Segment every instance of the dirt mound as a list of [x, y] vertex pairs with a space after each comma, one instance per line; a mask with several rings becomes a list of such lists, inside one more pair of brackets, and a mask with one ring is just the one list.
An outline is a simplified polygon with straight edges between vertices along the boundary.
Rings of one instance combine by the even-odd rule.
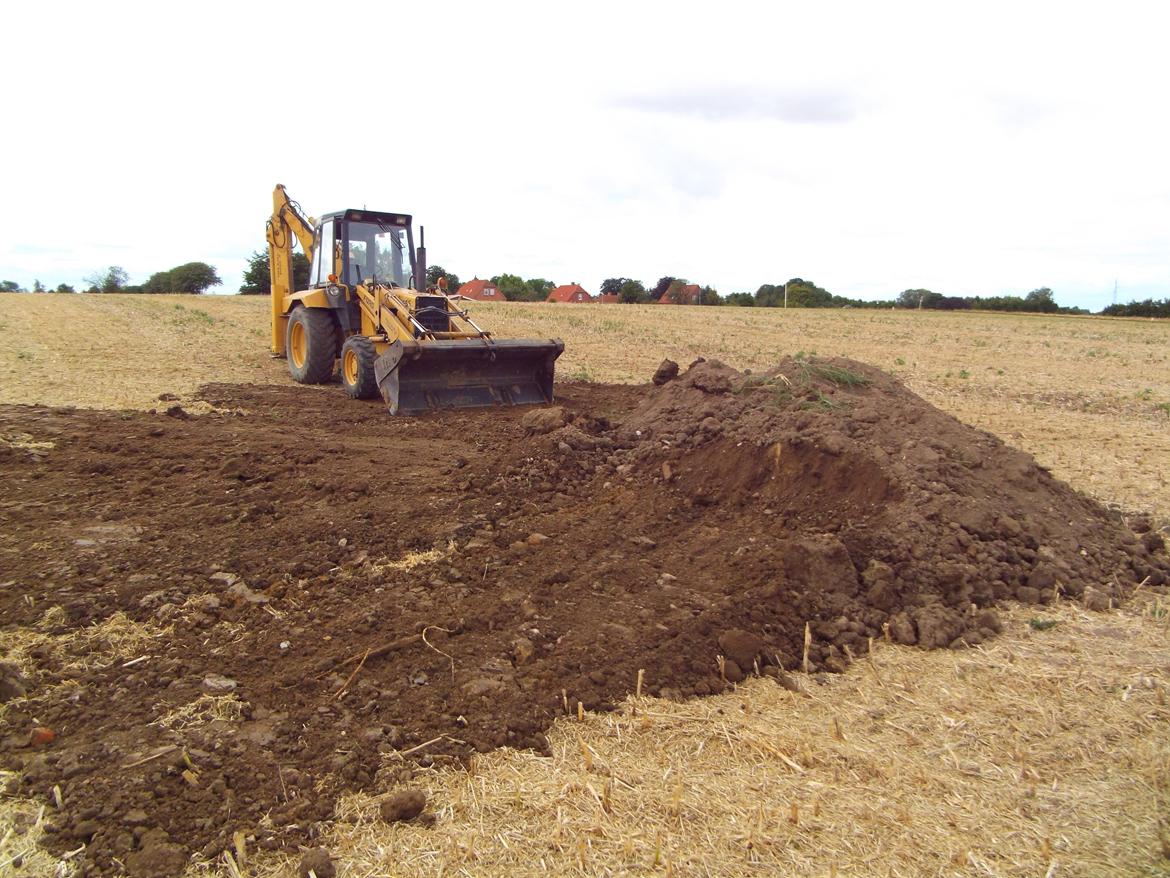
[[27, 695], [14, 691], [0, 720], [0, 763], [23, 770], [23, 791], [63, 801], [50, 838], [61, 851], [86, 844], [85, 863], [94, 874], [148, 872], [156, 860], [218, 855], [241, 830], [263, 848], [308, 842], [345, 788], [386, 789], [409, 780], [410, 767], [505, 745], [544, 748], [543, 730], [561, 712], [609, 706], [632, 689], [642, 668], [648, 693], [682, 697], [716, 692], [758, 670], [787, 682], [781, 669], [838, 669], [885, 633], [906, 643], [961, 647], [995, 634], [995, 600], [1051, 601], [1064, 594], [1101, 606], [1143, 579], [1160, 588], [1170, 571], [1157, 533], [1145, 522], [1138, 537], [1119, 518], [1048, 476], [1030, 457], [937, 411], [882, 373], [851, 361], [789, 361], [766, 375], [747, 375], [704, 361], [654, 387], [565, 385], [555, 410], [445, 413], [423, 419], [389, 419], [381, 408], [298, 387], [208, 387], [204, 398], [219, 411], [192, 417], [14, 407], [0, 409], [0, 433], [28, 435], [41, 451], [8, 459], [0, 512], [0, 618], [10, 645], [4, 656]]
[[[1093, 587], [1096, 596], [1118, 597], [1136, 581], [1166, 584], [1165, 562], [1150, 560], [1160, 541], [1140, 539], [1114, 514], [1052, 477], [1030, 457], [932, 407], [882, 371], [854, 361], [835, 359], [814, 361], [789, 360], [763, 375], [741, 374], [719, 363], [700, 361], [645, 402], [623, 423], [624, 432], [642, 444], [635, 455], [642, 464], [661, 461], [689, 508], [717, 507], [757, 514], [761, 533], [776, 539], [787, 591], [812, 587], [849, 596], [838, 627], [860, 618], [868, 629], [887, 622], [896, 640], [933, 647], [976, 643], [988, 633], [982, 615], [970, 611], [1007, 597], [1040, 604]], [[821, 623], [820, 630], [838, 646], [856, 645], [830, 636], [832, 624]]]

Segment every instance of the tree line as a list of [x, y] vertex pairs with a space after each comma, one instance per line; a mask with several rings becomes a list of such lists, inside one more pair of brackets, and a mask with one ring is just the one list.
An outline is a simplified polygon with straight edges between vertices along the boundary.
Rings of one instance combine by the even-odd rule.
[[[639, 280], [626, 277], [605, 278], [600, 287], [599, 294], [616, 296], [619, 303], [642, 304], [661, 301], [718, 306], [814, 308], [898, 308], [924, 310], [975, 310], [1030, 313], [1090, 314], [1086, 309], [1059, 305], [1051, 288], [1039, 287], [1022, 296], [948, 296], [926, 289], [909, 289], [890, 300], [864, 300], [835, 295], [811, 281], [797, 277], [778, 284], [764, 283], [753, 292], [743, 291], [722, 295], [710, 286], [700, 287], [696, 302], [686, 288], [693, 287], [685, 278], [666, 274], [650, 287]], [[117, 265], [84, 277], [84, 293], [180, 293], [199, 294], [222, 282], [213, 266], [203, 262], [189, 262], [165, 271], [156, 272], [140, 285], [129, 284], [129, 274]], [[526, 278], [505, 272], [489, 279], [509, 301], [545, 301], [557, 283], [544, 278]], [[269, 253], [265, 250], [250, 255], [239, 292], [246, 295], [267, 295], [270, 290]], [[1104, 307], [1101, 315], [1170, 318], [1170, 299], [1147, 299]], [[75, 293], [74, 286], [62, 283], [51, 289], [37, 279], [29, 291], [12, 281], [0, 281], [0, 292]], [[302, 252], [293, 253], [294, 288], [305, 289], [309, 286], [310, 263]], [[429, 283], [437, 283], [439, 277], [447, 277], [449, 294], [457, 293], [462, 284], [458, 276], [434, 264], [427, 271]]]
[[76, 293], [75, 287], [64, 283], [60, 284], [54, 289], [44, 286], [38, 278], [34, 283], [32, 289], [24, 289], [17, 282], [6, 280], [0, 282], [0, 293], [27, 293], [31, 292], [36, 293], [50, 292], [65, 293]]
[[[1035, 313], [1089, 314], [1087, 309], [1061, 306], [1056, 301], [1052, 290], [1046, 287], [1035, 289], [1023, 296], [947, 296], [925, 289], [905, 290], [894, 299], [882, 300], [864, 300], [833, 294], [810, 280], [796, 277], [782, 283], [764, 283], [753, 292], [741, 291], [723, 296], [709, 286], [703, 287], [697, 304], [748, 307], [833, 308], [861, 308], [876, 309], [907, 308], [929, 310], [980, 310]], [[624, 278], [611, 278], [602, 283], [601, 293], [617, 293], [621, 302], [637, 303], [660, 301], [665, 294], [668, 299], [686, 284], [687, 280], [665, 275], [654, 287], [648, 290], [641, 282]], [[1131, 313], [1124, 308], [1134, 308], [1133, 313], [1143, 316], [1170, 316], [1164, 313], [1156, 313], [1159, 303], [1148, 301], [1130, 306], [1112, 306], [1101, 313], [1108, 314]]]
[[959, 297], [947, 296], [924, 289], [905, 290], [901, 293], [895, 303], [897, 307], [937, 310], [982, 310], [1008, 312], [1041, 313], [1090, 314], [1087, 309], [1061, 306], [1056, 302], [1053, 291], [1045, 286], [1031, 291], [1024, 296], [995, 296], [987, 297], [973, 296]]
[[[113, 266], [83, 278], [83, 293], [176, 293], [201, 294], [211, 287], [222, 283], [214, 267], [202, 262], [192, 262], [152, 274], [145, 283], [137, 285], [129, 284], [129, 274], [120, 266]], [[39, 292], [76, 293], [75, 287], [61, 283], [54, 289], [48, 288], [36, 279], [31, 290], [24, 290], [14, 281], [0, 281], [0, 292]]]
[[[534, 302], [546, 300], [550, 292], [558, 285], [554, 282], [543, 278], [524, 279], [517, 275], [504, 273], [489, 278], [490, 282], [510, 301]], [[448, 274], [449, 292], [458, 291], [452, 285]]]
[[848, 298], [831, 293], [810, 280], [797, 277], [782, 283], [761, 285], [753, 294], [748, 292], [734, 293], [727, 297], [728, 303], [744, 307], [785, 307], [810, 308], [889, 308], [895, 305], [891, 301], [872, 301]]
[[1170, 298], [1158, 300], [1148, 299], [1140, 301], [1134, 301], [1127, 304], [1113, 304], [1103, 309], [1101, 313], [1107, 316], [1116, 316], [1162, 318], [1170, 318]]

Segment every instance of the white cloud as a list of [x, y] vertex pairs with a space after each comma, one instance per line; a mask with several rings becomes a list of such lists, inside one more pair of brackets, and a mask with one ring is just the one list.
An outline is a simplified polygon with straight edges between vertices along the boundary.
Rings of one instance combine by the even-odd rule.
[[[1170, 72], [1160, 41], [1167, 18], [1158, 4], [984, 4], [821, 4], [800, 10], [764, 3], [595, 3], [569, 10], [557, 4], [352, 4], [23, 4], [6, 11], [9, 32], [23, 35], [6, 54], [8, 129], [0, 165], [0, 279], [69, 283], [113, 263], [136, 278], [197, 258], [214, 263], [234, 290], [245, 256], [261, 247], [272, 185], [282, 181], [311, 214], [357, 205], [410, 212], [426, 226], [430, 258], [465, 277], [511, 272], [597, 286], [603, 277], [680, 274], [728, 292], [800, 275], [841, 294], [882, 297], [922, 285], [950, 294], [1001, 294], [1051, 285], [1061, 302], [1101, 307], [1118, 279], [1123, 298], [1170, 296], [1170, 123], [1161, 108]], [[54, 35], [48, 55], [38, 34]]]
[[634, 93], [616, 99], [615, 107], [690, 116], [712, 121], [761, 118], [794, 123], [846, 122], [858, 114], [852, 94], [838, 91], [790, 91], [752, 84], [676, 87], [663, 92]]

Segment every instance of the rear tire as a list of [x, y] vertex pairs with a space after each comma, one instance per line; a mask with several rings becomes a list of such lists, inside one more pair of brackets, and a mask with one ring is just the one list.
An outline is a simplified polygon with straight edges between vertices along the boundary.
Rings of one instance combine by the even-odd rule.
[[373, 343], [366, 336], [354, 335], [346, 339], [341, 349], [341, 382], [347, 394], [356, 399], [369, 399], [378, 396], [378, 390], [374, 368], [376, 353]]
[[296, 382], [307, 384], [321, 384], [329, 382], [333, 376], [337, 351], [334, 319], [328, 310], [301, 306], [296, 308], [289, 318], [286, 339], [286, 351], [289, 373]]

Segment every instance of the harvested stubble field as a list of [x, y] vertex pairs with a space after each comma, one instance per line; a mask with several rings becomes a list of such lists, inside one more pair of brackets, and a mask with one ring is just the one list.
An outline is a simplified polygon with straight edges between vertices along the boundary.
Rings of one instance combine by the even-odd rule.
[[[0, 874], [174, 874], [193, 851], [192, 874], [275, 876], [296, 871], [289, 844], [323, 844], [338, 858], [338, 874], [1142, 875], [1164, 872], [1170, 755], [1165, 554], [1145, 522], [1136, 530], [1035, 469], [1022, 447], [1076, 487], [1127, 510], [1166, 515], [1166, 327], [1153, 323], [966, 315], [513, 305], [478, 309], [497, 333], [565, 337], [561, 414], [451, 413], [411, 422], [343, 399], [338, 388], [283, 387], [282, 365], [263, 358], [265, 302], [254, 300], [44, 296], [0, 299], [2, 401], [0, 427], [6, 481], [0, 500], [4, 657], [22, 672], [30, 692], [4, 706], [1, 756], [8, 769]], [[696, 354], [720, 358], [752, 375], [705, 364], [658, 389], [580, 383], [642, 380], [665, 355], [687, 362]], [[378, 808], [402, 784], [428, 790], [434, 823], [385, 824]], [[1008, 447], [935, 411], [879, 373], [835, 354], [875, 363], [948, 412], [999, 434]], [[160, 393], [179, 394], [191, 418], [151, 414]], [[60, 733], [45, 750], [26, 747], [34, 724]], [[62, 329], [85, 328], [74, 346], [57, 349]], [[738, 682], [754, 662], [771, 679]], [[643, 694], [621, 703], [644, 667]], [[968, 647], [926, 652], [896, 642]]]

